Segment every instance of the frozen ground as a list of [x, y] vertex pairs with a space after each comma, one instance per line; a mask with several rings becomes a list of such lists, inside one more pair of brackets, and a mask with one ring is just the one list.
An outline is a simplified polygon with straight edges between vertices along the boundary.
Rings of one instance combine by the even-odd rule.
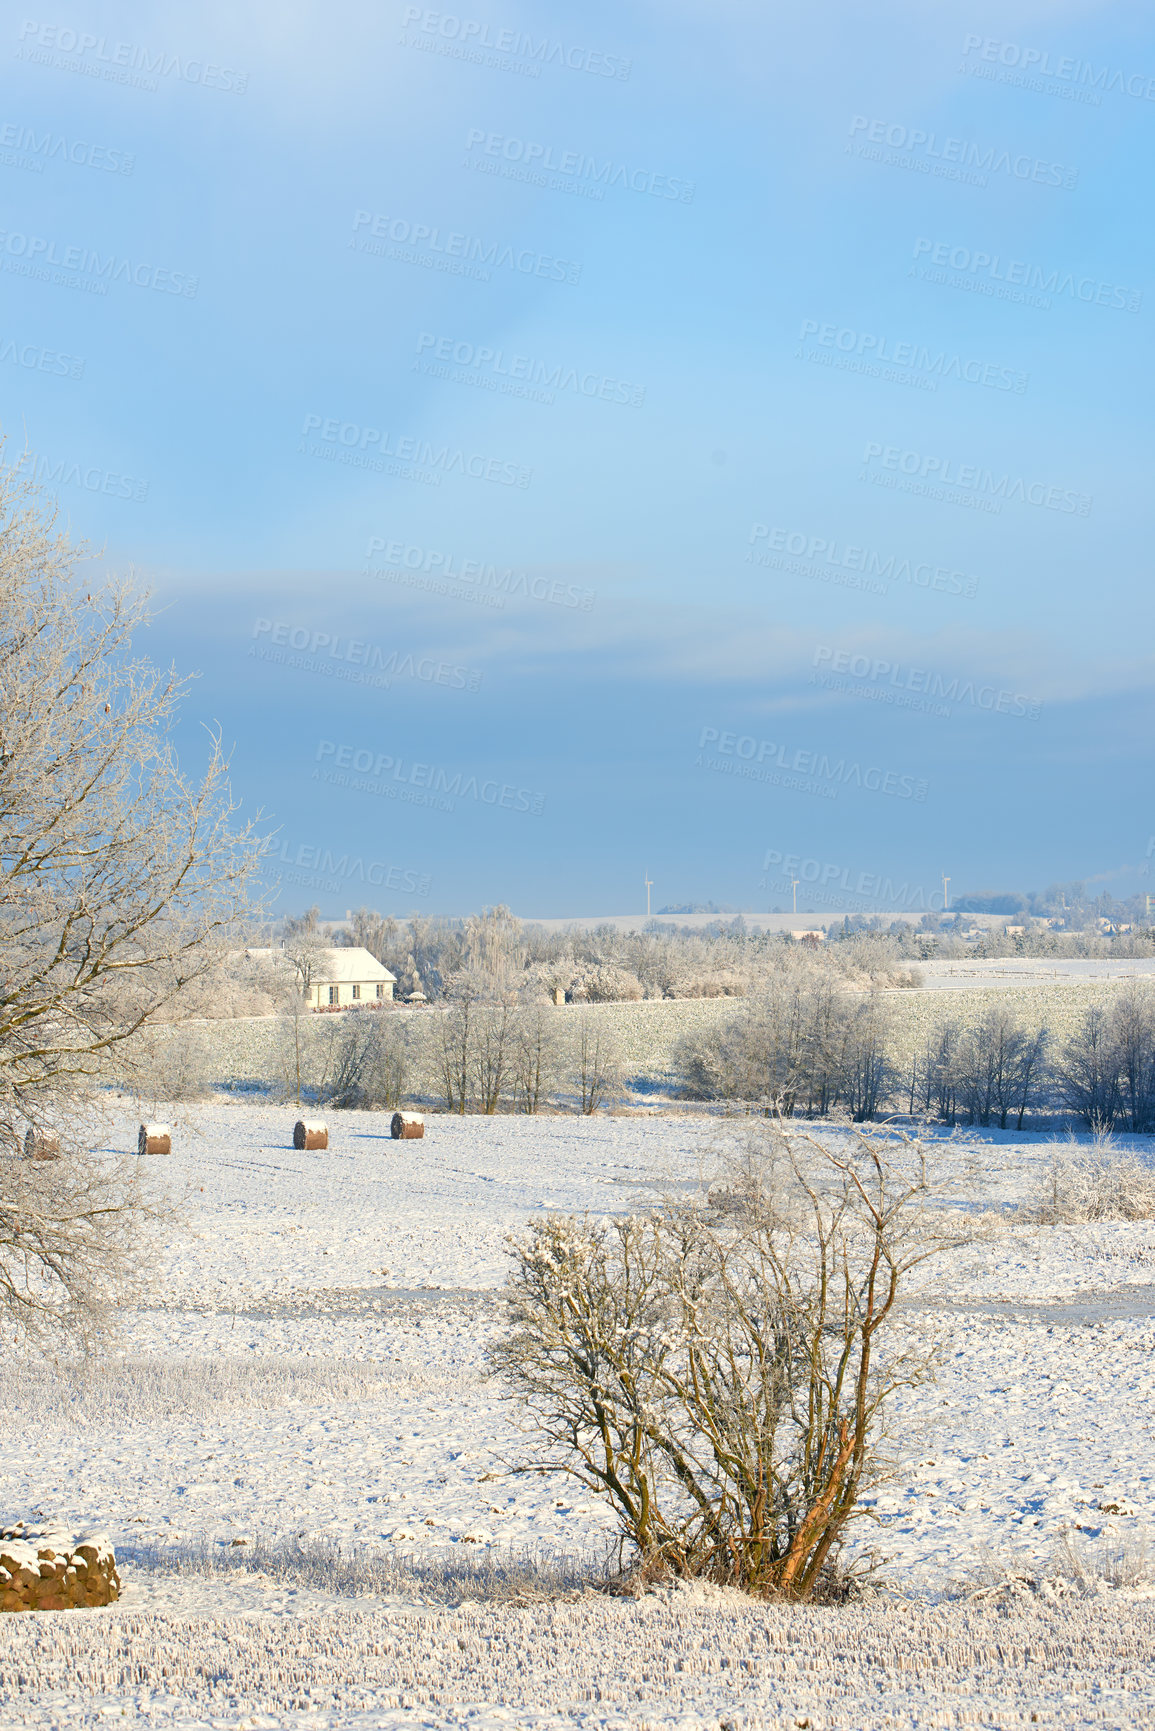
[[[1046, 1575], [1058, 1539], [1075, 1528], [1092, 1557], [1155, 1532], [1155, 1223], [1035, 1228], [1012, 1214], [1041, 1167], [1039, 1140], [985, 1133], [949, 1155], [963, 1176], [962, 1205], [987, 1210], [992, 1234], [910, 1298], [903, 1326], [934, 1329], [945, 1353], [938, 1381], [908, 1397], [893, 1426], [900, 1467], [857, 1540], [880, 1555], [884, 1580], [909, 1600], [822, 1612], [753, 1607], [731, 1596], [675, 1592], [635, 1602], [592, 1596], [532, 1606], [486, 1602], [461, 1580], [488, 1560], [528, 1551], [574, 1561], [602, 1555], [611, 1528], [604, 1512], [560, 1483], [509, 1472], [520, 1451], [515, 1417], [482, 1371], [510, 1229], [544, 1209], [625, 1211], [657, 1185], [693, 1183], [724, 1119], [686, 1114], [587, 1119], [429, 1118], [424, 1142], [392, 1143], [384, 1114], [333, 1114], [328, 1154], [294, 1153], [291, 1109], [224, 1103], [196, 1108], [171, 1160], [148, 1162], [186, 1203], [147, 1308], [127, 1318], [117, 1362], [88, 1374], [8, 1362], [1, 1374], [6, 1437], [0, 1448], [0, 1515], [44, 1514], [109, 1532], [125, 1562], [126, 1595], [117, 1608], [6, 1620], [0, 1675], [0, 1725], [123, 1722], [231, 1726], [855, 1726], [1155, 1724], [1155, 1607], [1141, 1586], [1084, 1597], [965, 1602], [943, 1595], [976, 1569]], [[369, 1599], [306, 1564], [319, 1541], [340, 1541], [347, 1555], [402, 1563]], [[288, 1543], [273, 1575], [241, 1566], [254, 1541]], [[442, 1586], [405, 1574], [405, 1558], [443, 1566]], [[132, 1147], [136, 1123], [123, 1120], [114, 1141]]]

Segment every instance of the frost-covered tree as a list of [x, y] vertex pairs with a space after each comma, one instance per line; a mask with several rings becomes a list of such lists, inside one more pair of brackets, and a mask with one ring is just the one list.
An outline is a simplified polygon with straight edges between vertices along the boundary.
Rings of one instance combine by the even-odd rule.
[[[86, 590], [77, 577], [78, 556], [35, 491], [7, 471], [0, 476], [0, 1155], [9, 1157], [0, 1169], [0, 1311], [25, 1326], [68, 1320], [83, 1328], [95, 1313], [97, 1288], [112, 1286], [129, 1258], [140, 1189], [89, 1154], [91, 1089], [115, 1053], [129, 1066], [135, 1035], [178, 1014], [182, 995], [219, 965], [225, 940], [245, 913], [259, 845], [249, 827], [238, 828], [219, 737], [208, 736], [208, 767], [198, 780], [181, 773], [169, 734], [183, 686], [173, 671], [157, 670], [133, 651], [133, 635], [147, 618], [146, 600], [127, 583]], [[61, 1142], [60, 1160], [16, 1164], [27, 1130]]]

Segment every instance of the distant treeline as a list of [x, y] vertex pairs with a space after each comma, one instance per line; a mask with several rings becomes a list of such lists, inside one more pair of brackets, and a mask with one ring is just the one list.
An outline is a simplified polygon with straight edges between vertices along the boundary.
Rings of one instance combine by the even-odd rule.
[[1023, 1130], [1032, 1114], [1066, 1112], [1089, 1128], [1155, 1132], [1155, 988], [1143, 982], [1125, 981], [1106, 1003], [1090, 1005], [1068, 1037], [1056, 1042], [1048, 1030], [1023, 1023], [1008, 1003], [990, 1004], [975, 1022], [944, 1019], [926, 1036], [920, 1049], [901, 1065], [894, 1057], [888, 1002], [875, 991], [856, 993], [838, 988], [828, 973], [798, 967], [778, 977], [735, 1016], [707, 1034], [694, 1034], [683, 1040], [678, 1062], [690, 1097], [760, 1103], [786, 1116], [844, 1113], [858, 1121], [903, 1111], [945, 1122]]

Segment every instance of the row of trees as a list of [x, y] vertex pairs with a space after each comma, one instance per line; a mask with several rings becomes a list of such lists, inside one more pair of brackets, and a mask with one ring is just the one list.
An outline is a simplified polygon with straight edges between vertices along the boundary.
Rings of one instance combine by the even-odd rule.
[[[518, 995], [543, 1000], [561, 991], [569, 1002], [634, 1001], [653, 998], [742, 997], [759, 993], [800, 944], [790, 934], [749, 929], [740, 915], [703, 929], [650, 923], [643, 929], [624, 933], [611, 926], [558, 932], [518, 920], [500, 905], [456, 921], [418, 916], [403, 921], [362, 909], [330, 933], [316, 909], [283, 921], [274, 936], [304, 954], [310, 945], [355, 944], [367, 949], [397, 976], [404, 994], [418, 986], [432, 1002], [451, 997], [465, 980], [482, 996]], [[964, 914], [931, 914], [915, 925], [883, 915], [847, 916], [830, 928], [820, 951], [834, 977], [862, 985], [900, 986], [918, 983], [918, 964], [929, 957], [994, 959], [1022, 955], [1049, 958], [1155, 956], [1155, 927], [1135, 923], [1129, 931], [1102, 933], [1089, 914], [1086, 930], [1057, 932], [1040, 927], [1014, 933], [992, 926], [975, 938], [968, 935], [975, 921]], [[232, 988], [234, 998], [251, 989], [238, 977]]]
[[944, 1121], [1022, 1130], [1029, 1114], [1043, 1110], [1069, 1112], [1089, 1128], [1155, 1132], [1155, 989], [1141, 982], [1128, 982], [1106, 1003], [1088, 1007], [1071, 1036], [1057, 1043], [1046, 1030], [1026, 1026], [1006, 1003], [994, 1004], [973, 1024], [950, 1018], [938, 1024], [908, 1065], [895, 1058], [891, 1018], [879, 993], [850, 993], [822, 972], [798, 967], [779, 977], [735, 1018], [704, 1037], [698, 1033], [684, 1040], [678, 1062], [691, 1098], [758, 1101], [786, 1117], [844, 1112], [859, 1122], [898, 1108]]
[[[592, 1003], [651, 999], [741, 997], [759, 989], [801, 947], [787, 934], [747, 930], [741, 918], [704, 933], [658, 927], [624, 933], [611, 926], [556, 932], [516, 919], [504, 905], [456, 921], [415, 916], [403, 922], [361, 909], [345, 924], [326, 936], [317, 908], [282, 923], [277, 935], [288, 951], [306, 958], [311, 949], [327, 942], [365, 947], [409, 989], [416, 983], [431, 1002], [448, 1001], [464, 993], [486, 1000], [552, 1001], [560, 992], [568, 1002]], [[911, 984], [914, 977], [889, 934], [850, 934], [831, 947], [825, 961], [834, 977], [859, 983]]]
[[[1128, 982], [1108, 1001], [1088, 1008], [1068, 1038], [1025, 1024], [1006, 1002], [991, 1004], [976, 1021], [942, 1020], [911, 1056], [898, 1057], [892, 1001], [877, 991], [851, 991], [820, 963], [798, 956], [730, 1018], [682, 1038], [672, 1064], [681, 1093], [690, 1099], [746, 1102], [785, 1118], [847, 1117], [858, 1124], [897, 1112], [958, 1124], [1023, 1131], [1038, 1114], [1069, 1114], [1091, 1129], [1155, 1132], [1155, 988]], [[536, 1112], [563, 1101], [588, 1114], [621, 1096], [626, 1080], [613, 1027], [599, 1014], [562, 1014], [552, 1006], [512, 999], [497, 1001], [461, 988], [434, 1015], [414, 1021], [389, 1015], [287, 1016], [282, 1022], [280, 1076], [286, 1090], [340, 1107], [395, 1107], [414, 1095], [434, 1093], [452, 1113]], [[181, 1073], [171, 1062], [162, 1069], [170, 1081]]]
[[340, 1108], [397, 1108], [423, 1087], [434, 1086], [446, 1110], [456, 1114], [539, 1113], [560, 1091], [574, 1100], [582, 1114], [591, 1114], [617, 1096], [623, 1081], [612, 1034], [594, 1018], [582, 1017], [571, 1039], [564, 1040], [556, 1011], [538, 1005], [489, 1002], [463, 993], [444, 1012], [415, 1030], [389, 1015], [353, 1015], [337, 1018], [287, 1015], [282, 1021], [279, 1048], [279, 1081], [287, 1094]]

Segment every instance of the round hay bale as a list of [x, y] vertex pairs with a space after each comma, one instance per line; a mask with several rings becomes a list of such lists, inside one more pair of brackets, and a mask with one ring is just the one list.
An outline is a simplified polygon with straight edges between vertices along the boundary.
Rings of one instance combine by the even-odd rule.
[[143, 1155], [170, 1155], [172, 1148], [171, 1129], [169, 1125], [160, 1123], [140, 1125], [138, 1136], [138, 1154]]
[[424, 1120], [422, 1115], [414, 1113], [406, 1113], [398, 1111], [394, 1113], [391, 1122], [391, 1134], [394, 1139], [419, 1139], [424, 1137]]
[[54, 1133], [34, 1130], [29, 1128], [24, 1139], [24, 1158], [36, 1160], [52, 1160], [60, 1158], [60, 1137]]
[[308, 1151], [328, 1149], [328, 1130], [324, 1121], [315, 1119], [299, 1119], [295, 1125], [293, 1135], [293, 1145], [295, 1149]]

